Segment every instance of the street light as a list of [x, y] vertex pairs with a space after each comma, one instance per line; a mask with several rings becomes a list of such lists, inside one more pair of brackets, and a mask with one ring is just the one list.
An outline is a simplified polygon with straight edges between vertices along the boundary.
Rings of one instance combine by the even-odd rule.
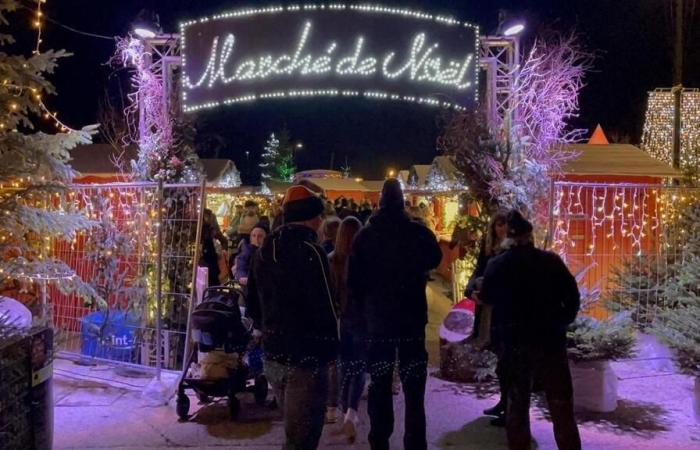
[[388, 172], [388, 176], [389, 178], [393, 178], [395, 175], [395, 170], [393, 169], [389, 169]]
[[512, 23], [514, 24], [508, 26], [503, 33], [506, 37], [514, 36], [519, 34], [525, 29], [525, 25], [522, 23]]
[[296, 149], [300, 150], [301, 149], [305, 146], [304, 145], [302, 142], [298, 142], [296, 145]]
[[525, 22], [519, 18], [511, 16], [509, 11], [501, 9], [498, 14], [498, 27], [495, 34], [496, 36], [513, 37], [523, 32], [525, 28]]
[[161, 32], [158, 15], [145, 9], [142, 9], [137, 16], [132, 25], [133, 32], [139, 37], [143, 39], [151, 39], [157, 36], [157, 34]]

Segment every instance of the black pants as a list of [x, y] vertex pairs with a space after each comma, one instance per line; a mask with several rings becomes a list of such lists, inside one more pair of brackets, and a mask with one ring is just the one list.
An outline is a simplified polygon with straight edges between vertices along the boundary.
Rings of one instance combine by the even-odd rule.
[[517, 346], [508, 349], [505, 354], [506, 369], [509, 374], [508, 400], [506, 418], [506, 426], [509, 450], [529, 450], [531, 446], [531, 439], [529, 418], [530, 398], [534, 380], [538, 381], [546, 395], [549, 410], [553, 424], [556, 443], [560, 450], [581, 450], [581, 442], [573, 411], [573, 391], [567, 356], [565, 347], [547, 348], [540, 346]]
[[499, 350], [496, 353], [498, 358], [496, 367], [495, 372], [499, 383], [500, 393], [500, 398], [498, 403], [503, 406], [503, 411], [507, 411], [507, 405], [509, 382], [509, 378], [510, 374], [507, 365], [508, 362], [505, 357], [503, 351]]
[[371, 378], [368, 401], [368, 411], [370, 419], [369, 442], [373, 450], [388, 450], [390, 437], [393, 431], [394, 423], [393, 399], [392, 386], [394, 365], [398, 353], [399, 372], [405, 399], [405, 419], [404, 448], [408, 450], [423, 450], [427, 448], [426, 429], [426, 421], [424, 401], [427, 372], [427, 356], [424, 337], [394, 341], [382, 340], [370, 340], [368, 347], [368, 368]]

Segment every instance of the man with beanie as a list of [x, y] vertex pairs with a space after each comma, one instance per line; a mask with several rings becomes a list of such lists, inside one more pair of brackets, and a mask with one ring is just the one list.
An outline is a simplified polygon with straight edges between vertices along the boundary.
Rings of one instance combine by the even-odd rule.
[[576, 280], [563, 262], [556, 254], [534, 248], [532, 235], [533, 227], [516, 209], [507, 215], [508, 238], [512, 241], [509, 249], [492, 259], [487, 266], [479, 296], [481, 300], [494, 306], [493, 323], [495, 338], [499, 340], [504, 348], [505, 365], [510, 383], [506, 416], [506, 426], [509, 450], [528, 450], [532, 447], [529, 420], [530, 397], [534, 380], [544, 388], [554, 428], [555, 439], [560, 450], [580, 450], [581, 443], [573, 411], [573, 390], [566, 349], [566, 329], [574, 320], [580, 307], [580, 296]]
[[382, 190], [379, 210], [355, 237], [349, 261], [348, 285], [358, 300], [365, 320], [368, 340], [368, 368], [371, 378], [368, 401], [370, 424], [369, 442], [373, 450], [388, 450], [394, 423], [392, 386], [394, 365], [398, 354], [399, 372], [405, 398], [405, 424], [404, 445], [406, 449], [427, 449], [424, 400], [427, 371], [427, 354], [425, 346], [425, 327], [427, 323], [426, 285], [429, 271], [439, 265], [442, 254], [434, 234], [426, 227], [410, 219], [404, 210], [404, 199], [400, 183], [395, 179], [387, 179]]
[[323, 201], [305, 186], [295, 185], [287, 189], [282, 206], [284, 224], [267, 237], [254, 257], [248, 285], [249, 292], [247, 314], [253, 320], [255, 329], [262, 331], [262, 342], [266, 357], [265, 373], [272, 386], [284, 416], [286, 439], [284, 448], [289, 450], [317, 448], [322, 430], [326, 405], [328, 364], [336, 358], [338, 339], [337, 316], [331, 294], [329, 269], [326, 254], [317, 243], [316, 231], [321, 223], [321, 216], [324, 206]]

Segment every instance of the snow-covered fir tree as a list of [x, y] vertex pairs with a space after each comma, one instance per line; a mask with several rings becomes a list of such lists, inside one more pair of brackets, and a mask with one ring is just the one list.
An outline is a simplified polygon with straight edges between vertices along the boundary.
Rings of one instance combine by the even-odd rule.
[[[54, 134], [35, 132], [33, 119], [41, 117], [44, 112], [42, 97], [55, 93], [54, 86], [44, 77], [55, 70], [59, 58], [65, 56], [65, 51], [51, 51], [37, 52], [28, 57], [4, 51], [0, 52], [0, 79], [5, 80], [0, 87], [0, 104], [9, 106], [0, 114], [0, 215], [3, 219], [0, 223], [0, 282], [3, 290], [16, 290], [36, 294], [36, 283], [55, 282], [62, 290], [70, 290], [86, 300], [101, 300], [93, 288], [82, 281], [66, 263], [52, 256], [52, 238], [72, 240], [80, 230], [91, 227], [93, 223], [67, 201], [69, 185], [75, 173], [69, 166], [70, 150], [80, 144], [90, 143], [96, 126]], [[0, 23], [9, 24], [7, 15], [20, 7], [18, 2], [7, 0], [0, 3]], [[3, 33], [0, 37], [0, 45], [5, 46], [14, 42], [12, 36]], [[58, 124], [59, 129], [64, 130], [65, 126]]]

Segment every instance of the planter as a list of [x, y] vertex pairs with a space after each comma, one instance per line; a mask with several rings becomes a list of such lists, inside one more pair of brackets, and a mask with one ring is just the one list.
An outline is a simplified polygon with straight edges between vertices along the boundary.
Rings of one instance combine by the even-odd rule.
[[700, 376], [695, 378], [694, 388], [693, 405], [693, 409], [695, 417], [696, 422], [700, 422]]
[[601, 361], [586, 361], [576, 362], [570, 361], [570, 366], [572, 378], [574, 395], [574, 406], [577, 411], [604, 412], [613, 412], [617, 407], [617, 401], [618, 379], [611, 366], [610, 361], [605, 360]]

